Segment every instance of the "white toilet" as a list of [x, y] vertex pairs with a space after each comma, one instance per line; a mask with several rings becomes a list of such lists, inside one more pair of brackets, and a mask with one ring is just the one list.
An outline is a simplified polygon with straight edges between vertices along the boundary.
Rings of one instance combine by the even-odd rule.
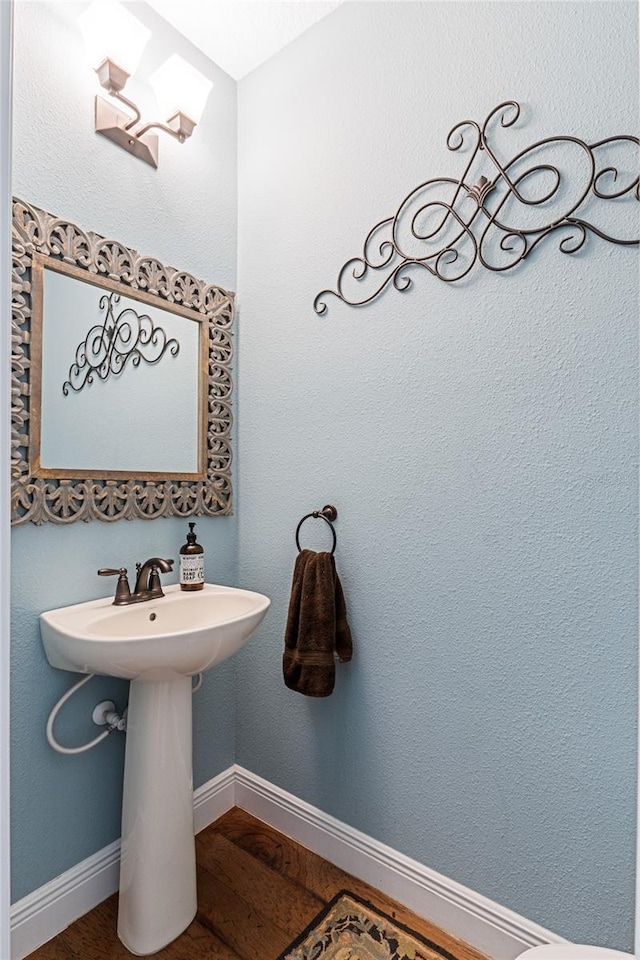
[[595, 946], [581, 945], [569, 943], [553, 943], [532, 948], [517, 956], [517, 960], [634, 960], [633, 955], [623, 952]]

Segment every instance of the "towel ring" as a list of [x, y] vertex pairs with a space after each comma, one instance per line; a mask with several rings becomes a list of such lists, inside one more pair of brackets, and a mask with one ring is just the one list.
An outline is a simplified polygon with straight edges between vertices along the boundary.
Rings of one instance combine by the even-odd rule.
[[337, 540], [335, 531], [332, 521], [335, 521], [338, 515], [335, 506], [329, 504], [324, 506], [321, 510], [309, 513], [302, 518], [298, 524], [295, 535], [295, 540], [299, 553], [302, 549], [299, 540], [299, 533], [302, 526], [305, 521], [310, 518], [322, 518], [330, 527], [333, 539], [332, 548], [330, 552], [332, 556], [336, 550]]

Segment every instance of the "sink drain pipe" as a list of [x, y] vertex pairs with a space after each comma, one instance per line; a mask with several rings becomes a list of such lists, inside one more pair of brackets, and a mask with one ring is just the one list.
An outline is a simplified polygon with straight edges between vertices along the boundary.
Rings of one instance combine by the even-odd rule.
[[[96, 675], [88, 674], [66, 692], [58, 701], [50, 713], [46, 725], [46, 735], [48, 743], [53, 749], [62, 754], [69, 755], [79, 754], [91, 749], [107, 738], [114, 731], [126, 732], [126, 707], [122, 716], [117, 713], [111, 701], [103, 701], [93, 710], [92, 719], [98, 725], [107, 724], [107, 729], [92, 740], [85, 744], [77, 747], [65, 747], [56, 740], [53, 731], [53, 727], [58, 714], [67, 701], [82, 687]], [[196, 683], [191, 692], [199, 690], [202, 685], [203, 676], [200, 672], [196, 677]]]

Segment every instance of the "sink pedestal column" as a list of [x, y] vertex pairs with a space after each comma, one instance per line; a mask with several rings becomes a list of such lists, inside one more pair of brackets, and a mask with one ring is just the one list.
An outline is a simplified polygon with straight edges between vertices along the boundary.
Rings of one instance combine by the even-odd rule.
[[126, 947], [135, 955], [154, 954], [181, 934], [195, 916], [197, 904], [193, 810], [192, 750], [192, 677], [185, 677], [177, 680], [162, 682], [132, 681], [130, 686], [123, 799], [118, 935]]

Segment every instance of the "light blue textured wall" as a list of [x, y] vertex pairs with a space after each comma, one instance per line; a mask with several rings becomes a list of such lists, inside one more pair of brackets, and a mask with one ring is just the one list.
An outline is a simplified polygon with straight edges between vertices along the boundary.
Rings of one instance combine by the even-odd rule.
[[[391, 214], [409, 189], [432, 176], [459, 176], [466, 158], [446, 150], [446, 133], [459, 119], [482, 118], [500, 101], [513, 97], [524, 105], [519, 126], [498, 132], [496, 147], [504, 157], [545, 135], [571, 133], [591, 140], [637, 130], [637, 6], [631, 3], [348, 3], [239, 84], [240, 234], [240, 575], [274, 600], [261, 639], [240, 654], [237, 677], [237, 761], [344, 821], [569, 938], [631, 950], [633, 912], [636, 692], [637, 346], [638, 260], [635, 252], [591, 239], [577, 257], [562, 256], [553, 238], [517, 270], [501, 276], [478, 269], [453, 288], [422, 275], [405, 296], [391, 290], [374, 305], [356, 311], [331, 300], [325, 320], [314, 316], [312, 302], [379, 219]], [[340, 667], [336, 691], [327, 701], [308, 700], [282, 686], [280, 665], [296, 524], [303, 514], [328, 502], [339, 506], [337, 561], [346, 592], [356, 650], [352, 664]], [[320, 545], [323, 524], [305, 525], [305, 545]]]
[[[15, 28], [14, 193], [40, 207], [202, 277], [236, 289], [236, 84], [143, 4], [135, 4], [135, 13], [154, 31], [140, 68], [147, 75], [172, 52], [181, 53], [215, 82], [200, 128], [185, 147], [164, 136], [160, 142], [160, 167], [155, 171], [93, 133], [92, 77], [82, 60], [82, 44], [74, 22], [86, 3], [16, 3]], [[37, 618], [42, 610], [107, 594], [114, 585], [95, 576], [98, 566], [133, 565], [151, 555], [175, 556], [185, 538], [186, 522], [173, 520], [78, 524], [67, 527], [28, 525], [14, 529], [12, 539], [12, 900], [18, 899], [119, 836], [124, 738], [115, 735], [95, 750], [75, 758], [54, 754], [45, 741], [45, 723], [50, 708], [76, 678], [49, 667], [42, 651]], [[194, 701], [194, 780], [198, 785], [230, 765], [234, 760], [233, 662], [209, 674]], [[60, 740], [79, 744], [96, 735], [90, 720], [91, 706], [108, 696], [123, 707], [127, 694], [127, 685], [106, 679], [91, 682], [61, 715]], [[220, 582], [234, 582], [236, 566], [236, 524], [234, 518], [198, 520], [197, 531], [206, 551], [207, 577]], [[150, 104], [149, 89], [131, 80], [131, 96]]]

